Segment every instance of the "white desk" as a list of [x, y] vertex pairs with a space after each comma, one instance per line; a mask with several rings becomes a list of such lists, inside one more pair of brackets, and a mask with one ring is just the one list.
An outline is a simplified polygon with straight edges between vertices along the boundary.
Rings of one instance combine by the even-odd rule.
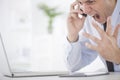
[[19, 78], [14, 78], [2, 77], [4, 76], [0, 75], [0, 80], [120, 80], [120, 72], [113, 72], [115, 73], [111, 73], [108, 75], [97, 76], [91, 77], [63, 77], [53, 76], [39, 77], [33, 77]]

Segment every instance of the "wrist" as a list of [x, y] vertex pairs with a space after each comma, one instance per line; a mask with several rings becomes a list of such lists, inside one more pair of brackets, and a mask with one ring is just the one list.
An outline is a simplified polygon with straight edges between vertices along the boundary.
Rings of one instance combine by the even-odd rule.
[[72, 35], [68, 34], [67, 38], [69, 42], [74, 42], [78, 41], [79, 37], [79, 35]]
[[120, 48], [116, 53], [115, 60], [115, 64], [119, 65], [120, 63]]

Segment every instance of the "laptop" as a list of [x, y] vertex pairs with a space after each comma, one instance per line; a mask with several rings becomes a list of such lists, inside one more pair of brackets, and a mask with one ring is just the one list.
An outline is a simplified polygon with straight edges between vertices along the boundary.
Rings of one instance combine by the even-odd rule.
[[7, 53], [6, 52], [6, 51], [3, 38], [1, 32], [0, 35], [0, 73], [1, 73], [5, 76], [14, 78], [15, 77], [34, 77], [49, 76], [55, 76], [69, 73], [66, 71], [61, 71], [51, 72], [47, 72], [33, 71], [23, 71], [17, 70], [13, 71], [10, 65], [10, 64]]
[[59, 77], [90, 77], [95, 76], [108, 75], [110, 73], [108, 72], [83, 72], [85, 73], [81, 72], [82, 73], [78, 72], [80, 73], [75, 73], [69, 74], [71, 73], [67, 74], [58, 74]]

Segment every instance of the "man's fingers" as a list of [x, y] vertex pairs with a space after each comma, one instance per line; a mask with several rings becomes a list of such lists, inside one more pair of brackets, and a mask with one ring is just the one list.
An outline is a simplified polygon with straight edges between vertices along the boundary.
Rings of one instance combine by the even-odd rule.
[[76, 1], [72, 3], [70, 7], [70, 11], [74, 10], [76, 5], [79, 3]]
[[106, 32], [109, 36], [110, 35], [112, 34], [112, 28], [111, 21], [111, 17], [108, 17], [107, 19], [107, 23], [106, 27], [107, 26]]
[[79, 10], [71, 10], [70, 13], [75, 14], [81, 14], [84, 13]]
[[120, 24], [118, 24], [115, 29], [113, 33], [113, 35], [115, 38], [116, 39], [117, 39], [119, 31], [120, 31]]
[[85, 43], [85, 46], [90, 49], [97, 51], [98, 51], [98, 47], [89, 43]]
[[92, 23], [93, 27], [97, 30], [101, 37], [103, 37], [104, 33], [105, 33], [104, 30], [99, 27], [95, 22], [94, 20]]
[[100, 39], [96, 38], [96, 37], [91, 35], [87, 33], [83, 33], [84, 36], [90, 39], [96, 43], [99, 44], [100, 43]]

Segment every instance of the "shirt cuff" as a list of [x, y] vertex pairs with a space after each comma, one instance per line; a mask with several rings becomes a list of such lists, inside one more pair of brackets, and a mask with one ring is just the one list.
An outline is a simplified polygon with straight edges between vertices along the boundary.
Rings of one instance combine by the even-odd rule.
[[71, 50], [73, 46], [75, 46], [79, 45], [79, 39], [75, 42], [69, 42], [66, 36], [65, 41], [65, 48], [66, 46], [65, 50], [66, 48], [65, 52], [67, 49], [68, 53], [71, 51]]
[[114, 70], [117, 72], [120, 72], [120, 64], [114, 64], [115, 68], [114, 66]]

